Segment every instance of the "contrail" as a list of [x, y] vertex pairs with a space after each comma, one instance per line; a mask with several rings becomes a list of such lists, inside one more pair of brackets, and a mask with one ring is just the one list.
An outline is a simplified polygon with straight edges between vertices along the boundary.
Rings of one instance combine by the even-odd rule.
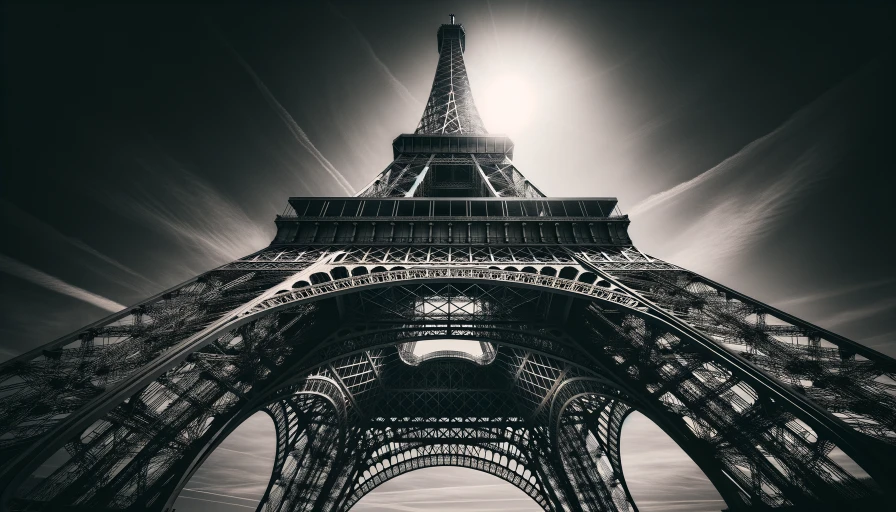
[[338, 17], [345, 21], [358, 37], [370, 56], [385, 74], [398, 94], [409, 103], [416, 107], [422, 107], [422, 103], [414, 97], [403, 83], [398, 79], [378, 56], [369, 42], [350, 20], [339, 12], [332, 4], [328, 4], [334, 13]]
[[689, 180], [662, 192], [652, 195], [638, 203], [627, 212], [631, 215], [636, 215], [650, 210], [705, 182], [711, 178], [737, 165], [739, 161], [752, 154], [755, 149], [762, 146], [764, 142], [775, 138], [789, 123], [785, 123], [769, 133], [753, 141], [735, 154], [708, 170]]
[[33, 283], [45, 288], [77, 299], [111, 312], [117, 312], [126, 308], [126, 306], [67, 283], [59, 279], [4, 255], [0, 254], [0, 270], [14, 276]]
[[[830, 108], [840, 108], [851, 112], [850, 106], [838, 105], [842, 98], [850, 96], [849, 90], [855, 88], [857, 83], [868, 76], [880, 63], [876, 60], [868, 64], [864, 68], [845, 79], [818, 97], [808, 105], [799, 110], [774, 130], [746, 145], [736, 153], [710, 169], [689, 180], [667, 190], [650, 196], [637, 204], [628, 211], [633, 215], [648, 211], [702, 184], [715, 176], [735, 169], [782, 139], [792, 138], [793, 134], [807, 132], [815, 139], [810, 139], [807, 150], [803, 156], [809, 159], [819, 153], [834, 149], [828, 141], [832, 137], [828, 134], [845, 123], [831, 123], [834, 128], [826, 131], [827, 126], [817, 128], [819, 117], [824, 116]], [[813, 140], [820, 141], [812, 144]]]
[[489, 0], [486, 0], [490, 21], [492, 27], [494, 40], [497, 48], [500, 54], [500, 43], [498, 39], [498, 34], [496, 24], [494, 18], [491, 4]]
[[219, 447], [215, 450], [222, 450], [230, 452], [237, 453], [243, 455], [260, 459], [261, 460], [268, 461], [272, 460], [268, 457], [266, 457], [253, 453], [230, 449], [223, 447]]
[[[481, 488], [502, 487], [504, 484], [484, 484], [482, 485], [456, 486], [434, 487], [426, 488], [426, 492], [449, 491], [454, 491], [459, 490]], [[416, 489], [411, 489], [392, 491], [378, 491], [377, 495], [383, 495], [402, 494], [420, 492], [421, 489], [415, 488]]]
[[860, 291], [870, 290], [896, 281], [896, 277], [883, 279], [846, 286], [841, 288], [832, 289], [807, 295], [803, 295], [776, 302], [775, 306], [779, 308], [786, 306], [791, 306], [797, 304], [809, 303], [831, 298], [839, 297]]
[[752, 243], [778, 228], [784, 215], [800, 204], [797, 199], [803, 197], [833, 170], [847, 153], [845, 149], [861, 132], [856, 129], [876, 107], [859, 93], [862, 84], [875, 78], [875, 71], [882, 65], [882, 61], [873, 61], [831, 88], [795, 113], [772, 131], [749, 143], [733, 155], [693, 178], [643, 200], [628, 211], [632, 216], [660, 212], [684, 219], [677, 236], [669, 242], [666, 256], [671, 261], [687, 262], [689, 267], [708, 272], [720, 272], [724, 265], [732, 263]]
[[854, 309], [842, 311], [824, 318], [821, 324], [832, 328], [840, 326], [877, 315], [881, 313], [889, 313], [896, 309], [896, 299], [890, 299], [888, 300], [882, 300]]
[[184, 488], [184, 490], [188, 491], [201, 493], [213, 495], [223, 497], [247, 501], [252, 501], [256, 502], [260, 500], [253, 498], [247, 498], [241, 497], [225, 494], [217, 493], [201, 490], [189, 488]]
[[185, 496], [179, 496], [178, 499], [188, 499], [207, 502], [219, 504], [223, 504], [236, 507], [246, 508], [253, 509], [257, 509], [257, 506], [250, 506], [230, 503], [226, 502], [211, 500], [200, 498]]
[[[240, 206], [221, 194], [212, 186], [167, 156], [168, 164], [161, 173], [155, 164], [137, 158], [137, 162], [145, 171], [144, 175], [153, 181], [153, 185], [161, 187], [168, 192], [164, 200], [141, 187], [132, 187], [140, 193], [114, 199], [124, 211], [146, 221], [148, 225], [163, 233], [173, 235], [193, 247], [197, 248], [215, 264], [237, 259], [264, 246], [268, 239], [268, 234], [246, 215]], [[225, 225], [232, 229], [220, 229]]]
[[8, 201], [0, 201], [0, 205], [5, 210], [4, 215], [17, 217], [17, 222], [27, 223], [38, 230], [42, 231], [42, 236], [47, 237], [54, 237], [74, 246], [83, 251], [133, 276], [141, 279], [155, 286], [159, 286], [157, 283], [113, 258], [102, 253], [81, 240], [65, 235], [52, 226], [27, 213]]
[[268, 103], [275, 111], [297, 140], [324, 168], [337, 182], [342, 189], [350, 196], [355, 193], [354, 189], [342, 174], [324, 156], [314, 145], [306, 134], [287, 111], [270, 91], [254, 70], [214, 27], [212, 27], [222, 44], [230, 51], [233, 56], [250, 76]]

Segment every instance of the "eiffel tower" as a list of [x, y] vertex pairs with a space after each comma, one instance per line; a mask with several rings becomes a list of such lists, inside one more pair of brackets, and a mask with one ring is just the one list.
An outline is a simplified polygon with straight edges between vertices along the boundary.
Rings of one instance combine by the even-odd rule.
[[[464, 61], [465, 29], [453, 19], [437, 31], [439, 58], [431, 93], [416, 131], [393, 139], [394, 160], [356, 197], [290, 198], [287, 213], [276, 218], [277, 234], [271, 245], [0, 365], [0, 511], [171, 510], [176, 497], [210, 453], [247, 418], [264, 410], [276, 426], [276, 457], [259, 511], [347, 510], [380, 484], [415, 469], [455, 465], [492, 474], [519, 488], [546, 511], [636, 511], [620, 458], [620, 430], [628, 414], [638, 410], [663, 430], [699, 466], [732, 511], [884, 509], [896, 489], [896, 360], [636, 249], [627, 233], [629, 218], [618, 211], [615, 198], [550, 198], [525, 178], [513, 163], [513, 141], [486, 131], [475, 106]], [[445, 348], [460, 339], [479, 349], [424, 352], [418, 344], [440, 339]], [[34, 474], [40, 466], [56, 468], [43, 479]]]

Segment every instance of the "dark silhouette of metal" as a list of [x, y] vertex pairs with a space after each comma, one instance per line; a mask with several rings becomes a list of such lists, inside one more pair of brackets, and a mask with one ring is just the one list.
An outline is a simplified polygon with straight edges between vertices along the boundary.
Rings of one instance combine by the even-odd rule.
[[[837, 510], [880, 507], [893, 495], [896, 434], [895, 360], [636, 249], [627, 235], [628, 217], [619, 213], [614, 198], [547, 198], [512, 165], [512, 141], [486, 133], [474, 105], [463, 59], [466, 32], [452, 21], [438, 29], [439, 61], [431, 95], [416, 133], [394, 139], [395, 160], [357, 197], [290, 198], [290, 213], [277, 217], [277, 236], [268, 248], [212, 271], [0, 366], [0, 509], [5, 510], [169, 510], [185, 483], [220, 442], [249, 416], [264, 410], [276, 425], [277, 459], [259, 511], [346, 510], [383, 481], [428, 466], [460, 466], [490, 473], [518, 487], [547, 511], [636, 510], [622, 471], [618, 441], [624, 418], [635, 409], [654, 421], [698, 464], [732, 510]], [[481, 354], [447, 350], [426, 355], [415, 354], [416, 342], [434, 339], [479, 340]], [[33, 474], [41, 464], [59, 467], [44, 479]]]

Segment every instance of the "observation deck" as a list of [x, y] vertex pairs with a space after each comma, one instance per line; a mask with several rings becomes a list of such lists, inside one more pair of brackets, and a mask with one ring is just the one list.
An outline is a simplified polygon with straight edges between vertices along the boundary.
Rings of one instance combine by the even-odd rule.
[[329, 245], [334, 244], [436, 244], [547, 245], [567, 244], [627, 247], [632, 245], [627, 233], [628, 217], [618, 212], [616, 198], [549, 198], [539, 199], [510, 197], [436, 198], [432, 197], [390, 198], [354, 198], [336, 197], [316, 198], [294, 197], [289, 200], [290, 211], [277, 217], [278, 232], [273, 244]]

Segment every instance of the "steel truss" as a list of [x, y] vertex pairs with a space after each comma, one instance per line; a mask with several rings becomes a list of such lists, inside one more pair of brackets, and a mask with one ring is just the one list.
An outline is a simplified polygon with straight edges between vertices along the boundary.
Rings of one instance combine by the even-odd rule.
[[[465, 133], [482, 134], [487, 133], [474, 102], [463, 57], [464, 45], [461, 34], [448, 33], [446, 38], [440, 31], [440, 54], [432, 89], [419, 124], [415, 133], [422, 134], [460, 134]], [[462, 26], [451, 30], [462, 30]]]
[[[475, 171], [472, 181], [462, 188], [474, 188], [480, 196], [493, 197], [524, 197], [529, 198], [546, 197], [543, 193], [528, 180], [515, 166], [509, 156], [497, 154], [475, 154], [446, 156], [435, 153], [423, 154], [401, 154], [364, 189], [356, 195], [360, 197], [425, 197], [430, 195], [430, 187], [434, 186], [428, 178], [430, 169], [436, 166], [444, 166], [448, 165], [472, 167]], [[457, 188], [458, 183], [447, 185], [451, 188]]]
[[[839, 510], [884, 508], [894, 500], [896, 444], [896, 361], [634, 248], [625, 233], [628, 217], [613, 213], [614, 198], [564, 200], [544, 197], [513, 165], [509, 138], [487, 136], [473, 103], [463, 59], [465, 32], [452, 22], [439, 30], [440, 57], [432, 91], [416, 134], [395, 139], [395, 161], [359, 195], [393, 200], [355, 200], [350, 218], [342, 219], [343, 199], [332, 216], [296, 197], [304, 211], [277, 219], [284, 229], [268, 248], [221, 267], [0, 366], [0, 510], [169, 510], [188, 480], [220, 443], [248, 417], [263, 410], [275, 424], [276, 456], [260, 511], [346, 510], [382, 483], [418, 468], [449, 465], [490, 473], [516, 486], [547, 511], [636, 511], [623, 471], [618, 439], [627, 414], [638, 410], [666, 432], [703, 471], [732, 510]], [[417, 341], [449, 339], [479, 340], [481, 355], [445, 350], [422, 356], [414, 353]], [[428, 218], [402, 213], [409, 235], [393, 236], [399, 212], [418, 212], [409, 197], [440, 196], [450, 215], [426, 203]], [[311, 241], [297, 242], [300, 222], [312, 224]], [[525, 208], [504, 198], [541, 198]], [[47, 478], [36, 478], [40, 466], [56, 467]], [[370, 234], [358, 239], [356, 226], [363, 221]], [[393, 227], [388, 236], [376, 231], [376, 222]], [[429, 230], [413, 234], [415, 221]]]
[[[87, 508], [161, 508], [201, 458], [248, 411], [267, 410], [278, 423], [278, 457], [264, 507], [282, 503], [287, 510], [345, 508], [381, 482], [407, 471], [436, 464], [453, 464], [488, 471], [520, 487], [548, 510], [633, 510], [618, 458], [618, 432], [625, 414], [634, 407], [655, 421], [695, 459], [732, 508], [751, 506], [805, 506], [845, 499], [869, 499], [882, 490], [887, 475], [876, 470], [861, 442], [873, 442], [861, 430], [804, 407], [810, 400], [777, 380], [778, 388], [751, 372], [748, 361], [705, 345], [705, 340], [664, 319], [665, 312], [622, 280], [591, 267], [636, 300], [631, 305], [568, 290], [565, 280], [526, 282], [533, 274], [500, 270], [507, 277], [471, 283], [459, 276], [415, 284], [402, 279], [387, 280], [387, 287], [349, 277], [350, 293], [328, 281], [308, 287], [321, 291], [281, 307], [228, 315], [234, 328], [210, 330], [209, 338], [192, 345], [181, 363], [155, 360], [158, 373], [108, 412], [85, 407], [56, 421], [86, 425], [70, 441], [63, 437], [49, 447], [35, 444], [45, 436], [13, 426], [5, 431], [25, 437], [6, 445], [7, 460], [22, 460], [22, 455], [62, 448], [71, 456], [53, 475], [12, 503], [21, 510], [52, 508], [62, 502]], [[399, 346], [419, 339], [470, 337], [493, 343], [497, 350], [491, 364], [440, 358], [414, 366], [404, 363]], [[495, 463], [495, 442], [486, 442], [479, 428], [488, 422], [524, 432], [527, 442], [504, 463]], [[15, 361], [3, 367], [4, 372], [41, 368], [47, 382], [57, 378], [42, 354], [30, 365]], [[835, 450], [853, 457], [873, 478], [862, 481], [831, 457]], [[418, 427], [426, 429], [427, 442], [403, 443], [395, 440]], [[14, 399], [25, 396], [26, 387], [4, 382], [3, 391]], [[74, 361], [78, 348], [63, 349], [58, 361]], [[388, 444], [388, 464], [372, 455]], [[874, 440], [883, 450], [890, 446], [887, 436]], [[369, 275], [403, 275], [401, 270]], [[471, 423], [449, 428], [451, 420]]]

